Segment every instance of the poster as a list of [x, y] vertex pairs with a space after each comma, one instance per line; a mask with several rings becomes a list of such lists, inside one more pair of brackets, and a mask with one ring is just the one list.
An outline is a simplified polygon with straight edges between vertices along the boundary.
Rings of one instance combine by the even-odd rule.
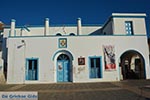
[[105, 66], [105, 70], [116, 70], [115, 57], [115, 49], [113, 45], [103, 45], [104, 58]]

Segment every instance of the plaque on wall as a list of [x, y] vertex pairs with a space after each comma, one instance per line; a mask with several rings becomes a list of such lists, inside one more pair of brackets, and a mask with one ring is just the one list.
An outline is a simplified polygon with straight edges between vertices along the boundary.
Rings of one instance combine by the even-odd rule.
[[59, 48], [67, 48], [67, 39], [65, 38], [60, 38], [59, 41]]
[[80, 57], [79, 59], [78, 57], [78, 65], [85, 65], [85, 58], [84, 57]]

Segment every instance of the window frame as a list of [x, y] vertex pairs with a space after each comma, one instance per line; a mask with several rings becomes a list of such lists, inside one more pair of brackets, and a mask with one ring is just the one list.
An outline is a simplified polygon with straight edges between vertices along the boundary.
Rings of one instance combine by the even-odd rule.
[[[25, 79], [27, 81], [38, 81], [39, 79], [39, 58], [26, 58], [26, 66]], [[37, 79], [29, 79], [29, 73], [28, 75], [29, 67], [29, 61], [32, 61], [32, 65], [31, 63], [32, 67], [32, 71], [33, 69], [33, 65], [38, 65], [36, 67], [36, 73], [37, 71], [36, 76], [37, 74], [36, 78]], [[37, 64], [33, 64], [34, 61], [34, 63], [37, 62]], [[36, 61], [35, 62], [35, 60], [36, 60]], [[35, 67], [36, 66], [34, 66], [34, 67]]]
[[131, 21], [125, 21], [125, 31], [126, 35], [134, 35], [133, 26], [133, 22]]

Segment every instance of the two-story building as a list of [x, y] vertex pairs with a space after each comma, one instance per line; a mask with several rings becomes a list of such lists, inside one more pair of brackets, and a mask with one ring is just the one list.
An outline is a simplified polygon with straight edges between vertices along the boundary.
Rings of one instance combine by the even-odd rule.
[[50, 24], [48, 18], [45, 19], [45, 26], [23, 26], [19, 27], [15, 25], [16, 21], [12, 18], [10, 27], [5, 27], [3, 34], [3, 46], [2, 51], [3, 69], [7, 75], [5, 75], [7, 84], [40, 83], [46, 83], [69, 82], [93, 82], [114, 81], [118, 81], [128, 79], [150, 79], [149, 53], [146, 28], [145, 21], [146, 14], [137, 14], [117, 13], [113, 13], [108, 19], [105, 24], [101, 25], [83, 25], [80, 18], [77, 19], [77, 25], [63, 25], [55, 26]]

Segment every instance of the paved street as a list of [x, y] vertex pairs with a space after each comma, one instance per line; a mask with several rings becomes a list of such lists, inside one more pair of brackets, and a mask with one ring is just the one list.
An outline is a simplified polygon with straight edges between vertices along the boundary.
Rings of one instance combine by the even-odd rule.
[[126, 80], [128, 81], [114, 82], [109, 82], [91, 83], [67, 83], [49, 84], [35, 84], [11, 85], [1, 84], [0, 87], [0, 91], [38, 91], [38, 96], [39, 100], [150, 100], [150, 80]]

